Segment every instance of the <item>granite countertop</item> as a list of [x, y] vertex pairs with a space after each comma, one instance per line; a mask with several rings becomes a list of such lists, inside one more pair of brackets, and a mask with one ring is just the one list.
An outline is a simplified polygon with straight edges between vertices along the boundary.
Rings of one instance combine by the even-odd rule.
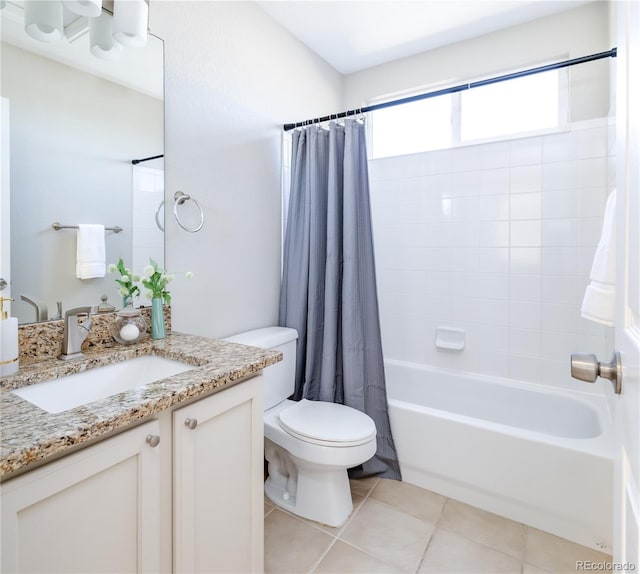
[[[89, 442], [193, 398], [223, 389], [281, 360], [281, 353], [224, 341], [173, 332], [162, 340], [148, 340], [134, 345], [92, 349], [84, 353], [86, 358], [76, 361], [64, 362], [54, 358], [21, 361], [19, 373], [0, 379], [0, 479], [10, 478], [16, 472]], [[57, 414], [51, 414], [12, 393], [13, 389], [144, 355], [155, 355], [184, 362], [197, 368]]]

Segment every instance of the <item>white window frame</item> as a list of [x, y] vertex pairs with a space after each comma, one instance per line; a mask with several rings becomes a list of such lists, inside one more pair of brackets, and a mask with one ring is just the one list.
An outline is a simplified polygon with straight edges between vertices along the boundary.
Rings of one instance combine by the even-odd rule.
[[[452, 131], [451, 146], [437, 149], [452, 149], [460, 147], [505, 141], [536, 136], [565, 132], [569, 129], [570, 115], [569, 73], [567, 68], [560, 68], [555, 70], [558, 74], [558, 84], [559, 88], [558, 95], [558, 125], [554, 127], [493, 136], [490, 137], [461, 141], [461, 97], [462, 91], [451, 93], [451, 127]], [[382, 159], [388, 157], [395, 157], [408, 154], [402, 154], [374, 157], [373, 132], [375, 124], [374, 111], [367, 118], [367, 147], [369, 151], [369, 159]], [[423, 93], [430, 90], [422, 88], [398, 96], [382, 98], [370, 101], [368, 105], [373, 105], [401, 97], [409, 97]], [[430, 153], [417, 150], [415, 153]], [[443, 89], [438, 87], [434, 89]]]

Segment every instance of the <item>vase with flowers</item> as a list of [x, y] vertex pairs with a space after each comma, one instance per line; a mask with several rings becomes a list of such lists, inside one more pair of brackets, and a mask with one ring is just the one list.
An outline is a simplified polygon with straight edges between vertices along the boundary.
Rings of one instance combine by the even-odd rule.
[[126, 309], [129, 305], [133, 305], [133, 297], [140, 294], [140, 290], [136, 282], [140, 281], [140, 276], [131, 273], [130, 269], [126, 268], [122, 258], [119, 258], [117, 265], [111, 263], [106, 270], [110, 273], [120, 272], [120, 277], [115, 279], [116, 283], [120, 286], [119, 293], [122, 298], [123, 309]]
[[[163, 304], [171, 304], [171, 297], [170, 293], [167, 289], [168, 284], [174, 279], [174, 275], [167, 272], [159, 267], [157, 262], [150, 258], [150, 264], [143, 269], [142, 284], [147, 290], [146, 296], [152, 301], [151, 328], [151, 335], [153, 339], [162, 339], [166, 337]], [[192, 273], [186, 273], [187, 278], [192, 278]]]

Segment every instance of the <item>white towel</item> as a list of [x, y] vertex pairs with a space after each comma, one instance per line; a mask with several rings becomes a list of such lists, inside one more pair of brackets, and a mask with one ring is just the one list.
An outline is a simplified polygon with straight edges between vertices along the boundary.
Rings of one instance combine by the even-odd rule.
[[616, 275], [616, 249], [615, 228], [616, 206], [616, 190], [614, 189], [609, 196], [606, 203], [601, 237], [595, 254], [590, 275], [591, 282], [586, 289], [581, 309], [581, 314], [586, 319], [609, 326], [615, 325]]
[[82, 224], [78, 225], [77, 244], [76, 267], [76, 276], [80, 279], [88, 279], [100, 277], [104, 277], [106, 269], [105, 244], [105, 230], [104, 225]]

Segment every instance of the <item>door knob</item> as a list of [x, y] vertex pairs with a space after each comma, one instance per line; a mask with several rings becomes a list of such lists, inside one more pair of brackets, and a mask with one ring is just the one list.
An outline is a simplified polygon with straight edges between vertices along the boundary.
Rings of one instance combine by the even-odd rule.
[[621, 356], [619, 352], [614, 352], [611, 361], [607, 363], [598, 362], [596, 355], [584, 353], [571, 354], [571, 376], [579, 380], [591, 383], [595, 382], [598, 376], [611, 380], [614, 386], [615, 393], [620, 394], [622, 390], [622, 371]]
[[2, 290], [7, 286], [7, 282], [4, 278], [0, 278], [0, 290]]
[[146, 442], [149, 446], [154, 447], [154, 448], [158, 446], [160, 442], [160, 436], [151, 434], [148, 434], [146, 438]]
[[193, 418], [187, 418], [184, 422], [185, 426], [192, 430], [193, 430], [197, 427], [198, 423], [197, 419]]

